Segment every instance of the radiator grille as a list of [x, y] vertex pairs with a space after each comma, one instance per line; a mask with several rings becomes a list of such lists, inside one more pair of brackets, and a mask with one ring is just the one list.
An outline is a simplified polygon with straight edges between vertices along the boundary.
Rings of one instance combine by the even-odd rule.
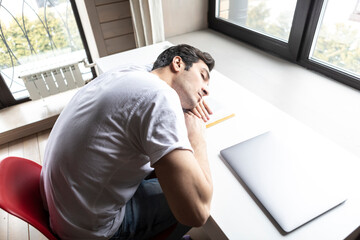
[[36, 73], [28, 74], [20, 77], [24, 82], [25, 86], [29, 93], [31, 99], [34, 100], [38, 99], [52, 95], [72, 89], [83, 86], [84, 82], [82, 75], [79, 69], [78, 63], [74, 63]]

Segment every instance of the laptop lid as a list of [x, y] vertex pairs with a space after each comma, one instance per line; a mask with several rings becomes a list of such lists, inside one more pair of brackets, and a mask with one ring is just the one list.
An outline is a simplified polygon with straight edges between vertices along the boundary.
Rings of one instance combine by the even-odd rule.
[[276, 131], [271, 131], [258, 136], [225, 149], [219, 153], [253, 198], [265, 213], [280, 231], [290, 232], [322, 214], [342, 203], [346, 200], [346, 195], [342, 189], [343, 184], [337, 171], [340, 171], [341, 161], [337, 155], [331, 153], [331, 149], [326, 149], [326, 145], [316, 144], [311, 140], [303, 138], [288, 132], [286, 134]]

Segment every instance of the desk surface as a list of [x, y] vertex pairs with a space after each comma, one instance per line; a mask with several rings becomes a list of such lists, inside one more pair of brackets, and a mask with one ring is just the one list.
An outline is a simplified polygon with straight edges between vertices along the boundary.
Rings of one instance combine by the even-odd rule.
[[[236, 116], [212, 127], [207, 130], [208, 154], [214, 185], [214, 193], [211, 212], [211, 219], [203, 226], [212, 239], [337, 239], [344, 239], [360, 225], [360, 177], [358, 173], [360, 168], [360, 160], [333, 143], [314, 132], [310, 129], [250, 92], [215, 70], [211, 74], [210, 90], [213, 98], [221, 100], [224, 104], [228, 103], [235, 112]], [[343, 204], [288, 234], [282, 235], [251, 197], [219, 157], [220, 150], [270, 130], [276, 127], [289, 128], [300, 136], [318, 141], [327, 146], [329, 150], [342, 156], [343, 166], [346, 171], [343, 176], [336, 176], [347, 180], [348, 200]], [[168, 42], [162, 43], [101, 58], [96, 61], [100, 73], [105, 72], [119, 65], [127, 63], [146, 64], [154, 61], [160, 52], [172, 44]]]

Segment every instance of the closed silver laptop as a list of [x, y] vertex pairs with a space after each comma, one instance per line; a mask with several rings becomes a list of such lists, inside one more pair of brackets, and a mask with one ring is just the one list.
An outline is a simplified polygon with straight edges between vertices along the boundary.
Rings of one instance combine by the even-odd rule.
[[284, 234], [288, 233], [346, 201], [346, 194], [343, 190], [343, 180], [341, 177], [341, 156], [332, 153], [326, 144], [322, 144], [315, 139], [307, 139], [303, 136], [299, 136], [291, 132], [271, 131], [258, 136], [225, 149], [220, 152], [223, 159], [256, 202], [263, 211], [280, 231]]

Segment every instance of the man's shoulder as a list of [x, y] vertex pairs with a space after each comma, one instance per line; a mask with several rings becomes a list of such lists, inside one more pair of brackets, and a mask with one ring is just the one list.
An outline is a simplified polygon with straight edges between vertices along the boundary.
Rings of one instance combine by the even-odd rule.
[[139, 91], [141, 90], [143, 94], [149, 94], [153, 96], [158, 94], [167, 96], [171, 96], [176, 95], [176, 93], [174, 89], [170, 87], [167, 83], [154, 74], [150, 72], [137, 71], [133, 71], [128, 73], [127, 77], [129, 81], [129, 84], [134, 84], [134, 85]]
[[153, 63], [144, 64], [138, 65], [140, 64], [129, 63], [127, 64], [122, 64], [113, 68], [108, 71], [107, 72], [107, 73], [116, 72], [132, 72], [137, 71], [146, 72], [150, 72], [152, 68], [153, 64]]

